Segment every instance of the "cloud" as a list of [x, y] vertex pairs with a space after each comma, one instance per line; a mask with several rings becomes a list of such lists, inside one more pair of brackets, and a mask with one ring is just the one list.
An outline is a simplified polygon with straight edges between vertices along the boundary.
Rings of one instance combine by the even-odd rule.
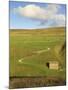
[[39, 24], [45, 25], [44, 24], [51, 27], [55, 26], [53, 27], [60, 26], [65, 26], [65, 16], [61, 14], [57, 15], [59, 14], [57, 14], [53, 15], [53, 16], [50, 20], [49, 18], [46, 22], [44, 21]]
[[[49, 20], [53, 20], [53, 23], [55, 23], [57, 27], [58, 26], [65, 26], [65, 15], [60, 13], [60, 15], [58, 12], [61, 7], [59, 6], [61, 5], [52, 4], [48, 5], [44, 8], [41, 7], [33, 4], [29, 4], [31, 5], [27, 5], [23, 7], [19, 7], [14, 9], [14, 13], [15, 12], [21, 15], [22, 16], [33, 19], [45, 20], [39, 24], [43, 25], [41, 24], [43, 23], [44, 24], [46, 20], [49, 21]], [[48, 23], [49, 23], [49, 22], [48, 21]]]
[[55, 16], [53, 18], [56, 23], [56, 25], [61, 26], [65, 26], [65, 16], [61, 14], [57, 15], [53, 15]]
[[40, 7], [36, 5], [28, 5], [24, 7], [21, 7], [15, 8], [15, 12], [16, 12], [23, 16], [31, 18], [41, 19], [45, 19], [45, 16], [46, 10], [45, 10]]

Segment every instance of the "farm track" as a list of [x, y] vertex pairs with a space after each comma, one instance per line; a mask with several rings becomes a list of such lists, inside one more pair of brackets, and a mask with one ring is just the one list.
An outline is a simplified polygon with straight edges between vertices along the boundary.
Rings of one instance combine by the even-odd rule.
[[50, 48], [45, 49], [47, 50], [40, 50], [33, 52], [33, 54], [29, 56], [24, 57], [18, 60], [19, 61], [21, 62], [22, 61], [27, 58], [40, 54], [46, 52], [50, 50]]

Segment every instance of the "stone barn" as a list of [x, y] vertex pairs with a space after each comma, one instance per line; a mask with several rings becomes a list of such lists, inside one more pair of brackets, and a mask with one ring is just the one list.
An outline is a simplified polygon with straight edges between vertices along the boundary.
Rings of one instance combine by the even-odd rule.
[[49, 69], [58, 70], [59, 68], [59, 62], [55, 61], [49, 61], [51, 62], [47, 62], [46, 65]]

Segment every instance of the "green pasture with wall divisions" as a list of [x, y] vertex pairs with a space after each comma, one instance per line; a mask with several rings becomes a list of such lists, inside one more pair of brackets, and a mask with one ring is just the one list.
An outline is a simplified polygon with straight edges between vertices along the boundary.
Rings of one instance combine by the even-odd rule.
[[[16, 76], [22, 77], [23, 76], [51, 76], [65, 78], [65, 66], [66, 68], [65, 63], [65, 47], [64, 50], [61, 49], [65, 42], [65, 28], [63, 27], [59, 27], [61, 28], [51, 28], [44, 30], [46, 29], [30, 30], [10, 30], [10, 75], [11, 77]], [[47, 67], [46, 64], [49, 61], [55, 61], [59, 62], [59, 69], [57, 70], [52, 70]]]

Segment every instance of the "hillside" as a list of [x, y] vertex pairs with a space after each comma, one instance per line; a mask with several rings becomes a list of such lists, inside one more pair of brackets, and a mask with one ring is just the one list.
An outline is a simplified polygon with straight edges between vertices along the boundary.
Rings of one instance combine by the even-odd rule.
[[[65, 36], [65, 27], [62, 27], [58, 28], [54, 28], [44, 29], [28, 30], [10, 30], [10, 79], [12, 78], [12, 80], [9, 80], [13, 83], [13, 82], [17, 83], [16, 79], [18, 78], [19, 81], [19, 78], [24, 80], [24, 77], [27, 78], [32, 77], [37, 78], [39, 75], [40, 79], [41, 77], [45, 77], [45, 83], [46, 81], [46, 80], [52, 80], [53, 77], [55, 79], [53, 80], [58, 80], [58, 82], [59, 85], [59, 81], [62, 85], [63, 84], [65, 83], [66, 73], [65, 74], [66, 70], [66, 58], [65, 60], [66, 53], [64, 52], [65, 48], [65, 45], [64, 45], [66, 37]], [[59, 65], [57, 70], [56, 71], [53, 67], [53, 69], [48, 68], [47, 65], [48, 62], [57, 62], [58, 64]], [[57, 82], [57, 81], [52, 81], [51, 83], [48, 81], [47, 86], [49, 82], [50, 83], [49, 85], [57, 85], [57, 83], [55, 84], [53, 83]], [[28, 80], [27, 79], [25, 79], [25, 82], [23, 80], [25, 87], [27, 87], [24, 83]], [[64, 82], [62, 84], [59, 80], [62, 79], [60, 80]], [[33, 85], [37, 86], [36, 85], [36, 83], [35, 81]], [[40, 82], [41, 84], [41, 81], [37, 82], [39, 83]], [[33, 80], [33, 78], [30, 79]], [[32, 82], [31, 80], [30, 84]], [[15, 78], [15, 82], [14, 80]], [[24, 87], [23, 85], [22, 87]], [[49, 79], [46, 79], [47, 78]]]

